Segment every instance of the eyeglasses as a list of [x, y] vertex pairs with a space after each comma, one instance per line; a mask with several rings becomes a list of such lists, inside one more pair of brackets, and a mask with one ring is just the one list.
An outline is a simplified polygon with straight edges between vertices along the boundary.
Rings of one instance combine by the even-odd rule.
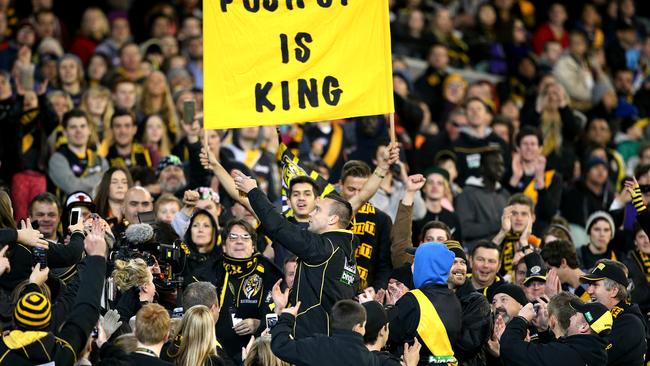
[[228, 236], [229, 239], [234, 240], [238, 240], [240, 237], [242, 240], [246, 240], [251, 239], [251, 235], [249, 234], [240, 234], [230, 233]]

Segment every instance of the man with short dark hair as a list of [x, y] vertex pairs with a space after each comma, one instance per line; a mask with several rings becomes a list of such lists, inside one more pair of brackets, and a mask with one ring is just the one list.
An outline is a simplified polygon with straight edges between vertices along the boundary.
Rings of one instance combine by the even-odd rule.
[[332, 332], [331, 336], [318, 335], [302, 339], [292, 340], [291, 335], [301, 303], [299, 301], [295, 306], [283, 309], [276, 325], [271, 330], [272, 339], [271, 346], [273, 353], [282, 360], [297, 365], [335, 365], [342, 366], [373, 365], [377, 364], [376, 356], [366, 348], [363, 337], [365, 333], [366, 319], [366, 311], [363, 306], [352, 300], [340, 300], [331, 307], [331, 322]]
[[500, 250], [498, 246], [489, 241], [479, 241], [472, 250], [469, 258], [470, 260], [472, 272], [469, 276], [474, 287], [477, 291], [485, 295], [493, 285], [500, 283], [503, 281], [497, 274], [501, 266], [500, 257]]
[[104, 172], [109, 168], [105, 159], [97, 155], [88, 144], [90, 139], [91, 132], [87, 115], [81, 110], [74, 109], [64, 114], [62, 123], [68, 143], [61, 146], [57, 152], [53, 154], [49, 161], [48, 174], [55, 185], [67, 195], [76, 191], [93, 192], [100, 181]]
[[580, 279], [585, 273], [581, 270], [574, 245], [568, 241], [560, 240], [546, 242], [540, 253], [549, 270], [546, 277], [548, 282], [556, 280], [559, 281], [562, 289], [572, 293], [579, 297], [583, 301], [589, 301], [590, 297], [587, 291], [587, 286], [581, 283]]
[[[361, 288], [373, 287], [377, 290], [386, 286], [392, 267], [390, 250], [391, 246], [390, 235], [392, 224], [391, 218], [383, 211], [377, 208], [372, 203], [366, 202], [354, 214], [355, 219], [350, 228], [359, 239], [360, 245], [356, 252], [356, 256]], [[350, 202], [359, 194], [371, 176], [377, 173], [371, 173], [370, 167], [366, 163], [356, 160], [349, 160], [343, 167], [341, 175], [341, 195]]]
[[118, 110], [111, 116], [110, 127], [113, 136], [101, 144], [107, 150], [100, 153], [106, 157], [111, 167], [124, 167], [129, 169], [136, 166], [152, 168], [152, 161], [148, 149], [142, 145], [134, 141], [138, 128], [133, 113], [123, 110]]
[[531, 198], [521, 193], [515, 193], [508, 201], [508, 205], [504, 209], [501, 218], [501, 229], [492, 240], [496, 244], [500, 246], [501, 254], [501, 262], [500, 275], [504, 276], [513, 272], [513, 263], [516, 253], [530, 251], [530, 241], [536, 242], [540, 240], [532, 235], [532, 228], [536, 218], [535, 213], [534, 204]]
[[253, 178], [246, 176], [238, 171], [234, 171], [234, 180], [236, 189], [246, 194], [251, 206], [267, 235], [271, 240], [284, 246], [299, 258], [298, 273], [296, 280], [296, 291], [291, 292], [290, 304], [297, 304], [299, 300], [307, 310], [297, 316], [295, 327], [295, 337], [299, 339], [318, 333], [329, 334], [329, 318], [327, 314], [336, 301], [351, 298], [356, 294], [359, 282], [354, 254], [358, 242], [352, 232], [347, 229], [353, 214], [350, 203], [336, 194], [331, 194], [317, 201], [315, 210], [311, 212], [308, 230], [303, 230], [287, 221], [273, 206], [261, 190], [257, 187], [257, 183]]
[[591, 301], [601, 303], [609, 309], [613, 317], [613, 324], [607, 348], [609, 366], [620, 365], [644, 365], [645, 354], [647, 350], [645, 316], [640, 312], [639, 305], [628, 303], [628, 280], [626, 274], [627, 268], [621, 262], [604, 259], [599, 261], [589, 274], [581, 275], [581, 280], [588, 284], [587, 293], [591, 296]]
[[523, 307], [518, 314], [507, 326], [501, 338], [501, 361], [506, 365], [551, 365], [555, 366], [594, 365], [605, 365], [607, 361], [606, 342], [605, 336], [612, 328], [612, 316], [604, 305], [593, 303], [584, 303], [573, 295], [566, 293], [560, 293], [552, 298], [548, 305], [548, 326], [558, 340], [548, 343], [531, 343], [525, 341], [529, 324], [534, 321], [539, 321], [542, 309], [535, 311], [532, 302]]
[[493, 118], [492, 111], [485, 101], [477, 97], [472, 97], [466, 103], [466, 112], [468, 121], [468, 125], [461, 128], [461, 132], [459, 137], [453, 144], [453, 150], [457, 156], [458, 177], [457, 182], [462, 185], [467, 184], [466, 181], [469, 177], [478, 177], [482, 176], [482, 167], [484, 164], [483, 155], [487, 152], [495, 151], [500, 151], [506, 166], [510, 167], [510, 149], [502, 139], [494, 132], [490, 126]]
[[547, 160], [543, 153], [543, 138], [541, 133], [536, 127], [524, 126], [516, 136], [516, 143], [517, 153], [512, 156], [512, 174], [508, 182], [508, 189], [513, 193], [522, 193], [530, 198], [534, 204], [536, 220], [533, 229], [537, 234], [544, 231], [559, 208], [562, 191], [562, 177], [553, 169], [547, 169]]
[[29, 217], [32, 223], [38, 223], [38, 230], [43, 234], [44, 239], [56, 242], [62, 240], [59, 235], [58, 229], [61, 219], [62, 208], [59, 200], [52, 194], [48, 192], [45, 192], [38, 195], [30, 202], [28, 211], [29, 213]]

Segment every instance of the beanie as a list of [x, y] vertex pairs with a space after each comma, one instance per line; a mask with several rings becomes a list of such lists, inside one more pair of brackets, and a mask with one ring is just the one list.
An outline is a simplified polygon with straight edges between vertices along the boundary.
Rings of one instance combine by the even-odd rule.
[[489, 300], [491, 304], [493, 298], [498, 294], [505, 294], [511, 297], [520, 304], [524, 306], [529, 302], [527, 298], [523, 289], [519, 286], [509, 283], [504, 283], [499, 285], [494, 289], [493, 294]]
[[610, 214], [604, 211], [596, 211], [589, 216], [586, 223], [586, 231], [588, 235], [592, 226], [599, 220], [605, 220], [609, 224], [611, 231], [611, 239], [613, 239], [615, 234], [615, 226], [614, 221]]
[[29, 292], [20, 298], [14, 309], [14, 321], [17, 328], [24, 330], [38, 330], [47, 328], [50, 324], [51, 318], [51, 307], [50, 302], [43, 294], [36, 292]]

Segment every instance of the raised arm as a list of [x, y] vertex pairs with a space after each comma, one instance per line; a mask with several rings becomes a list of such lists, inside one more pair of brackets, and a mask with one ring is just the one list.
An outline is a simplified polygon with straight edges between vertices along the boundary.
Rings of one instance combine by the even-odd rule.
[[220, 163], [213, 152], [204, 147], [201, 149], [200, 160], [204, 168], [212, 170], [217, 177], [220, 183], [232, 199], [240, 203], [250, 211], [253, 212], [248, 198], [244, 195], [240, 194], [235, 185], [234, 179], [232, 177]]
[[247, 194], [253, 211], [257, 216], [267, 236], [273, 240], [273, 242], [283, 246], [288, 249], [304, 262], [311, 264], [319, 264], [325, 261], [331, 256], [334, 251], [334, 245], [321, 235], [310, 232], [292, 224], [283, 217], [274, 207], [263, 192], [257, 187], [257, 183], [253, 178], [245, 176], [242, 172], [235, 172], [236, 189]]
[[396, 142], [395, 144], [390, 144], [384, 155], [379, 160], [376, 168], [358, 194], [350, 200], [353, 212], [355, 212], [369, 200], [377, 191], [381, 182], [389, 171], [391, 165], [395, 163], [399, 158], [399, 147]]

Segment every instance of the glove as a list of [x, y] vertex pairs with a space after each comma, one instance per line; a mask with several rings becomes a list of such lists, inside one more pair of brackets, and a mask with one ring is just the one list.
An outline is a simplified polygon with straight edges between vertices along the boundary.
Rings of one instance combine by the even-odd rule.
[[108, 310], [104, 316], [100, 316], [100, 321], [103, 327], [106, 334], [107, 339], [110, 339], [111, 335], [122, 325], [122, 321], [120, 321], [120, 313], [116, 310]]

